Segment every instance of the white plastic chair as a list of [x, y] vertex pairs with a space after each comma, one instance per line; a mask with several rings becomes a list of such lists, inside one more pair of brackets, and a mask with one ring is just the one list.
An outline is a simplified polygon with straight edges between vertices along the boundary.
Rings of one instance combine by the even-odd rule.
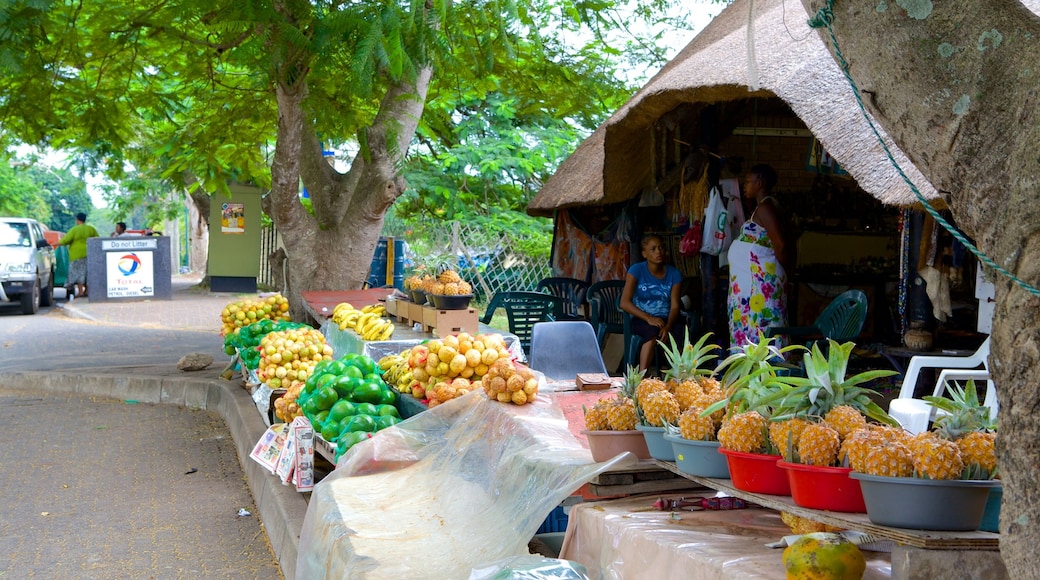
[[915, 356], [911, 358], [906, 370], [898, 398], [890, 402], [888, 414], [898, 421], [908, 431], [915, 434], [927, 430], [929, 421], [934, 419], [934, 408], [922, 399], [913, 398], [921, 370], [925, 368], [937, 368], [941, 370], [932, 392], [933, 396], [941, 396], [946, 388], [947, 381], [973, 379], [977, 381], [985, 380], [990, 382], [986, 390], [985, 405], [991, 409], [991, 415], [995, 417], [998, 407], [995, 387], [992, 382], [988, 369], [988, 358], [991, 338], [987, 338], [975, 353], [965, 357], [949, 356]]

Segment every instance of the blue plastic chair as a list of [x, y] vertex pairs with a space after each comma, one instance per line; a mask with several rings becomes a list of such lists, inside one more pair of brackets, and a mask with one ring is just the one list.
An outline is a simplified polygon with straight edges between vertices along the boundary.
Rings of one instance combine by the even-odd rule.
[[553, 321], [533, 324], [529, 361], [530, 368], [542, 372], [549, 379], [572, 379], [579, 373], [597, 373], [608, 374], [592, 325], [586, 321]]

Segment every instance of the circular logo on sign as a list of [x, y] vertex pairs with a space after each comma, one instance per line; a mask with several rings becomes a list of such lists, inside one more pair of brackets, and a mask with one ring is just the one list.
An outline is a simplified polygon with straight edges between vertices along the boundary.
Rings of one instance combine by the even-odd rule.
[[117, 267], [124, 276], [128, 276], [132, 275], [137, 271], [141, 264], [140, 259], [133, 252], [120, 257], [117, 263]]

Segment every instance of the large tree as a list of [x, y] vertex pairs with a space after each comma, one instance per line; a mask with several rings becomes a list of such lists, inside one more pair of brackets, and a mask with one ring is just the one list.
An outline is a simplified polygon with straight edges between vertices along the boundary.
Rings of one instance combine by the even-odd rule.
[[[1040, 577], [1035, 552], [1040, 536], [1040, 414], [1040, 388], [1036, 387], [1040, 361], [1040, 204], [1037, 200], [1040, 164], [1040, 18], [1016, 0], [946, 0], [939, 2], [836, 0], [821, 15], [820, 23], [831, 22], [819, 30], [840, 64], [845, 64], [869, 111], [943, 195], [960, 227], [978, 243], [978, 248], [1006, 272], [996, 275], [996, 307], [989, 368], [999, 389], [1000, 410], [998, 444], [999, 463], [1004, 489], [1001, 523], [1001, 553], [1011, 578]], [[808, 11], [818, 10], [823, 3], [803, 0]]]
[[[303, 317], [301, 290], [357, 289], [362, 284], [387, 209], [407, 188], [401, 173], [429, 97], [458, 88], [477, 98], [472, 106], [490, 106], [496, 82], [524, 95], [525, 115], [534, 111], [591, 128], [627, 95], [601, 55], [622, 54], [601, 40], [623, 20], [611, 16], [615, 0], [576, 4], [555, 0], [493, 1], [467, 0], [310, 2], [291, 0], [128, 0], [118, 3], [57, 3], [15, 0], [0, 27], [17, 45], [0, 76], [0, 113], [6, 137], [78, 151], [83, 166], [97, 165], [118, 179], [128, 161], [143, 175], [169, 179], [192, 191], [225, 192], [229, 180], [250, 181], [270, 190], [264, 200], [265, 210], [283, 234], [288, 260], [288, 292], [294, 316]], [[322, 150], [345, 148], [356, 152], [344, 174], [324, 161]], [[639, 0], [638, 18], [652, 18], [673, 0]], [[654, 52], [653, 41], [625, 45], [626, 55]], [[310, 193], [310, 209], [299, 202], [300, 183]], [[572, 50], [573, 39], [586, 37], [588, 44]], [[542, 147], [534, 138], [528, 148]]]

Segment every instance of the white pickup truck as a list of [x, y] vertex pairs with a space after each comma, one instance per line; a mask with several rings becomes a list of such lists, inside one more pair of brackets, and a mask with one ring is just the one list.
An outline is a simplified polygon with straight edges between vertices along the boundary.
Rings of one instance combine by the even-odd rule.
[[45, 238], [43, 226], [34, 219], [24, 218], [0, 217], [0, 304], [19, 301], [23, 314], [35, 314], [41, 305], [50, 306], [53, 301], [55, 260], [54, 249]]

